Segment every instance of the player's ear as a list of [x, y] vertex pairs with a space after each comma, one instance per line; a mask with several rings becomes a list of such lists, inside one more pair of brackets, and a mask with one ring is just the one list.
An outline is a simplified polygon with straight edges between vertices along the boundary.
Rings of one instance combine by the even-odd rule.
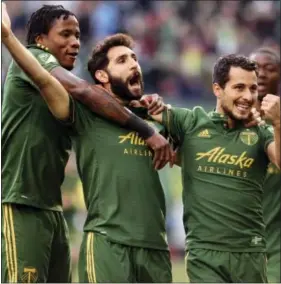
[[220, 98], [221, 92], [221, 88], [217, 83], [213, 83], [213, 85], [212, 86], [214, 95], [218, 98]]
[[38, 35], [37, 37], [36, 35], [35, 42], [38, 44], [43, 44], [43, 36], [42, 35]]
[[97, 70], [95, 73], [95, 78], [100, 82], [104, 84], [105, 84], [109, 82], [109, 78], [107, 72], [106, 72], [103, 70]]

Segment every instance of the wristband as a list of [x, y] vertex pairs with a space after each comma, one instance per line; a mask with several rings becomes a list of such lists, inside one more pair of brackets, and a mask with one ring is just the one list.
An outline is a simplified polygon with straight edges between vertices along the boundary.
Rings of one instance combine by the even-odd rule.
[[132, 112], [131, 115], [127, 122], [126, 121], [125, 127], [135, 131], [138, 132], [141, 137], [145, 140], [155, 134], [155, 130], [151, 127], [143, 120], [134, 114]]

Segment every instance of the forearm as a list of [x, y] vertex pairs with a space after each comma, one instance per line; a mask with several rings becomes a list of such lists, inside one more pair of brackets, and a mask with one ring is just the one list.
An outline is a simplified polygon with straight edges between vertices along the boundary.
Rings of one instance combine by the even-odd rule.
[[281, 154], [280, 151], [280, 122], [279, 122], [274, 125], [273, 124], [274, 134], [275, 150], [275, 154], [276, 166], [279, 168], [281, 168], [280, 155]]
[[59, 82], [55, 78], [51, 76], [49, 72], [43, 68], [37, 60], [21, 43], [15, 36], [12, 32], [8, 37], [4, 37], [2, 41], [7, 48], [11, 54], [13, 58], [20, 67], [32, 80], [38, 87], [49, 108], [53, 115], [59, 119], [64, 119], [68, 118], [69, 114], [69, 97], [67, 92]]
[[134, 131], [138, 132], [142, 138], [146, 139], [152, 136], [155, 132], [153, 128], [149, 126], [146, 122], [132, 113], [117, 102], [108, 92], [108, 91], [103, 88], [96, 85], [91, 84], [86, 81], [79, 78], [66, 70], [62, 68], [56, 68], [51, 71], [51, 74], [57, 78], [63, 85], [72, 97], [77, 100], [84, 104], [92, 111], [96, 113], [102, 117], [111, 121], [119, 125]]

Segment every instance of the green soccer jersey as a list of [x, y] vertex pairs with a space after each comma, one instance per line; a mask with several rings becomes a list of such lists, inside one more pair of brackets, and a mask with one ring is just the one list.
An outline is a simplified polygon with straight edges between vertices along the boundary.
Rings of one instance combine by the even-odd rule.
[[272, 133], [265, 128], [261, 127], [245, 128], [240, 124], [234, 129], [229, 129], [225, 127], [227, 120], [226, 116], [213, 112], [208, 114], [200, 107], [196, 107], [192, 110], [176, 108], [164, 114], [164, 123], [169, 131], [181, 144], [181, 161], [183, 181], [184, 225], [186, 233], [186, 248], [202, 248], [226, 251], [265, 251], [264, 226], [262, 208], [262, 186], [266, 171], [268, 160], [265, 150], [269, 142], [273, 140]]
[[274, 164], [270, 164], [267, 171], [267, 175], [264, 184], [263, 207], [265, 226], [266, 224], [266, 232], [267, 252], [269, 257], [276, 254], [280, 254], [280, 234], [281, 220], [280, 222], [281, 214], [280, 194], [281, 192], [281, 178], [280, 171]]
[[[2, 110], [2, 203], [15, 203], [27, 205], [45, 209], [62, 211], [62, 204], [60, 188], [64, 178], [64, 169], [69, 156], [68, 152], [71, 148], [71, 142], [64, 126], [57, 122], [50, 112], [38, 89], [27, 75], [21, 70], [17, 64], [13, 61], [10, 66], [7, 75], [4, 87]], [[29, 46], [29, 50], [46, 70], [50, 71], [59, 65], [54, 56], [47, 52], [34, 46]]]
[[[77, 133], [73, 137], [73, 146], [75, 150], [78, 170], [83, 186], [85, 202], [88, 213], [84, 227], [84, 231], [94, 231], [106, 235], [111, 241], [127, 245], [164, 250], [167, 250], [165, 223], [165, 201], [164, 194], [157, 171], [153, 169], [152, 158], [152, 153], [146, 145], [144, 140], [134, 132], [122, 128], [103, 119], [91, 112], [80, 103], [76, 103], [75, 128]], [[150, 122], [156, 126], [163, 130], [163, 126]]]

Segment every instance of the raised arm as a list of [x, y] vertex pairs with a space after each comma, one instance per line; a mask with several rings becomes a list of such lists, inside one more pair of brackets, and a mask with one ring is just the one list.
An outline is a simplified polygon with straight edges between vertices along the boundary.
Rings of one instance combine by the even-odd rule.
[[273, 163], [279, 168], [281, 167], [280, 156], [280, 97], [273, 95], [269, 94], [264, 97], [262, 102], [261, 105], [261, 110], [264, 114], [263, 118], [271, 121], [274, 131], [274, 142], [270, 143], [267, 148], [267, 153], [270, 160]]
[[33, 55], [27, 50], [15, 36], [11, 30], [11, 25], [9, 16], [6, 9], [6, 4], [2, 2], [2, 24], [1, 22], [2, 40], [3, 44], [7, 47], [13, 58], [17, 63], [39, 88], [41, 92], [42, 96], [45, 100], [49, 108], [53, 115], [59, 119], [66, 120], [69, 116], [69, 96], [67, 92], [61, 84], [43, 68]]

